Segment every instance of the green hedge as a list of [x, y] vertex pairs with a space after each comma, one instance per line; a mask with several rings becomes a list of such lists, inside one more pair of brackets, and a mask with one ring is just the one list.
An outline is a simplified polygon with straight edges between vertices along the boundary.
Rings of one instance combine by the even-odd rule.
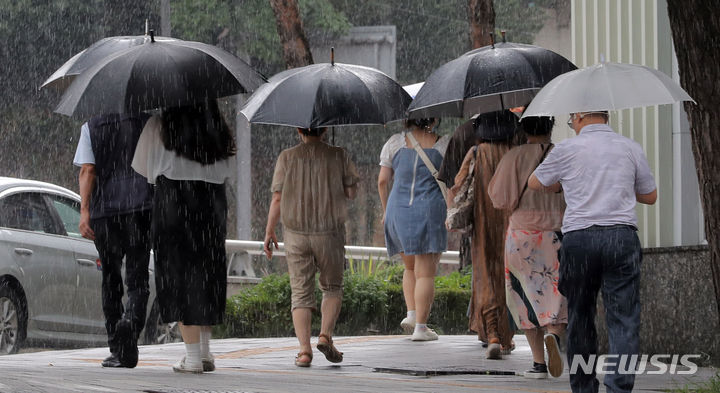
[[[342, 308], [335, 330], [335, 335], [397, 334], [401, 333], [399, 323], [405, 315], [406, 309], [402, 292], [402, 266], [391, 266], [370, 275], [365, 274], [345, 272], [344, 291]], [[260, 283], [229, 299], [227, 303], [225, 324], [218, 327], [215, 332], [218, 337], [278, 337], [294, 335], [290, 310], [290, 287], [288, 274], [267, 276]], [[441, 334], [461, 334], [467, 332], [468, 321], [466, 313], [470, 296], [470, 274], [455, 272], [447, 276], [436, 277], [436, 286], [435, 297], [429, 324]], [[320, 327], [320, 303], [322, 296], [320, 290], [316, 288], [317, 310], [313, 315], [313, 334], [318, 334]]]

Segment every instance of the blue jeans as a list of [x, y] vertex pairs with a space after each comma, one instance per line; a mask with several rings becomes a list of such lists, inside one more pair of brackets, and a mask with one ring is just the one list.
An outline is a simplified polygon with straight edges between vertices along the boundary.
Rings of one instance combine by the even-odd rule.
[[[609, 355], [638, 354], [639, 350], [640, 303], [639, 294], [639, 284], [642, 253], [639, 240], [633, 227], [623, 225], [605, 226], [593, 226], [586, 229], [565, 233], [561, 250], [559, 291], [568, 299], [568, 335], [567, 354], [570, 367], [576, 354], [582, 356], [586, 365], [591, 354], [597, 355], [597, 335], [594, 322], [596, 314], [596, 302], [598, 291], [602, 289], [609, 339]], [[599, 383], [595, 376], [595, 358], [592, 373], [585, 373], [580, 366], [575, 373], [570, 373], [570, 383], [573, 393], [597, 393]], [[606, 367], [604, 382], [608, 392], [631, 392], [634, 384], [635, 374], [621, 374], [614, 372], [618, 367]], [[610, 360], [618, 364], [618, 357]]]

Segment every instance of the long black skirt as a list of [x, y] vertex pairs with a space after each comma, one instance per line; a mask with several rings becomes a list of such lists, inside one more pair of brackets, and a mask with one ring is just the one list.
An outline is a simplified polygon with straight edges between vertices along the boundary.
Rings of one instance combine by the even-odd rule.
[[217, 184], [200, 181], [177, 181], [161, 176], [156, 179], [156, 187], [154, 197], [152, 233], [155, 256], [155, 273], [156, 291], [162, 319], [164, 323], [179, 321], [187, 325], [213, 325], [222, 323], [225, 311], [227, 282], [225, 245], [227, 204], [224, 184]]

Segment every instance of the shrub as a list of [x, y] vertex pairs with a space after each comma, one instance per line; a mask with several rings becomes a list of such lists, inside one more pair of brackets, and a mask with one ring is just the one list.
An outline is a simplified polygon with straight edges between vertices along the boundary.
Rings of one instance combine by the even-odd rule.
[[[399, 322], [405, 315], [406, 309], [402, 289], [402, 266], [386, 265], [369, 275], [355, 269], [355, 274], [345, 271], [342, 307], [335, 331], [336, 335], [397, 334], [401, 333]], [[257, 337], [290, 336], [294, 334], [290, 310], [291, 309], [289, 275], [268, 275], [257, 285], [227, 300], [226, 323], [215, 330], [216, 336], [229, 337]], [[442, 334], [457, 334], [466, 332], [468, 322], [466, 314], [470, 295], [470, 276], [466, 273], [455, 272], [447, 276], [436, 277], [436, 292], [429, 325]], [[321, 292], [316, 286], [317, 310], [313, 312], [313, 334], [319, 333]]]

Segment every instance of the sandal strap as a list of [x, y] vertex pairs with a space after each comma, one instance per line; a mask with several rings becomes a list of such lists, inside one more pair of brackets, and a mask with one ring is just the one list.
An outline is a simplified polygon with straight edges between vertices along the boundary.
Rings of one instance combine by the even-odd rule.
[[307, 356], [312, 360], [313, 358], [313, 353], [311, 352], [306, 351], [302, 351], [297, 354], [296, 358], [299, 358], [306, 355]]
[[326, 334], [322, 333], [320, 334], [319, 334], [318, 338], [325, 338], [327, 340], [328, 344], [332, 345], [333, 343], [333, 341], [331, 337]]

